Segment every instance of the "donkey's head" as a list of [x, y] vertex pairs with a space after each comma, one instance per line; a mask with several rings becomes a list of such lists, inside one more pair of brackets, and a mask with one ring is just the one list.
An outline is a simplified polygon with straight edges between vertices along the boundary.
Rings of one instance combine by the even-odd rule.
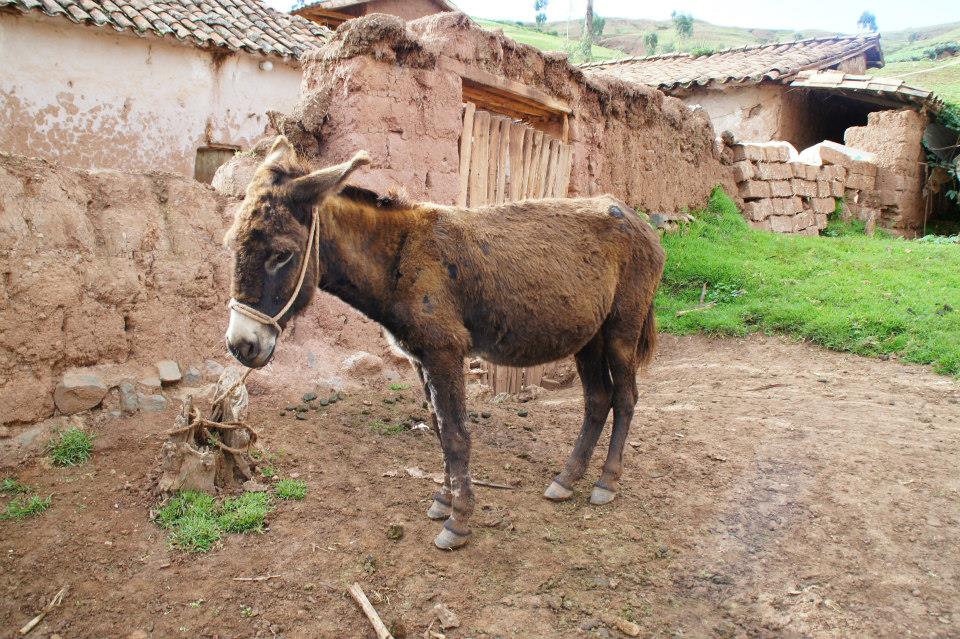
[[285, 137], [279, 136], [264, 161], [257, 169], [226, 239], [227, 244], [233, 251], [233, 265], [231, 314], [226, 339], [229, 350], [239, 362], [254, 369], [270, 362], [281, 328], [308, 304], [317, 286], [320, 273], [318, 237], [311, 234], [314, 222], [314, 211], [326, 198], [339, 192], [348, 176], [357, 168], [370, 162], [367, 152], [360, 151], [348, 162], [311, 173], [306, 169]]

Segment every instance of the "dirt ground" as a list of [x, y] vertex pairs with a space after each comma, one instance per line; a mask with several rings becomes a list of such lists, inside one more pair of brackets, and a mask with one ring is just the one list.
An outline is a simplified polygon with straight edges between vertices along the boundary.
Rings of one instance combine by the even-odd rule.
[[[960, 625], [960, 386], [926, 368], [852, 357], [772, 338], [737, 340], [664, 337], [658, 359], [644, 378], [619, 499], [604, 508], [586, 503], [602, 454], [570, 503], [550, 504], [539, 496], [568, 453], [579, 428], [582, 401], [578, 388], [553, 392], [525, 405], [474, 400], [469, 409], [493, 415], [474, 425], [474, 476], [515, 485], [514, 491], [479, 488], [473, 540], [464, 550], [446, 554], [431, 546], [439, 525], [424, 517], [433, 484], [407, 475], [405, 467], [439, 470], [439, 449], [432, 435], [413, 431], [389, 436], [370, 431], [371, 420], [421, 414], [419, 391], [406, 390], [403, 401], [387, 405], [388, 389], [360, 392], [302, 422], [278, 413], [308, 388], [253, 396], [251, 417], [284, 478], [296, 474], [310, 486], [304, 502], [280, 502], [265, 534], [233, 535], [207, 555], [190, 556], [168, 549], [165, 533], [149, 521], [148, 475], [174, 412], [127, 418], [90, 417], [97, 436], [93, 460], [78, 469], [51, 469], [39, 456], [0, 470], [53, 495], [53, 507], [39, 518], [0, 523], [0, 636], [11, 636], [66, 584], [66, 599], [32, 632], [32, 637], [374, 637], [372, 630], [344, 590], [358, 580], [398, 637], [423, 637], [434, 605], [442, 601], [462, 622], [447, 638], [620, 636], [613, 619], [634, 620], [645, 637], [959, 637]], [[386, 530], [400, 522], [406, 533], [399, 541], [387, 540]], [[279, 575], [267, 581], [235, 581], [235, 577]]]

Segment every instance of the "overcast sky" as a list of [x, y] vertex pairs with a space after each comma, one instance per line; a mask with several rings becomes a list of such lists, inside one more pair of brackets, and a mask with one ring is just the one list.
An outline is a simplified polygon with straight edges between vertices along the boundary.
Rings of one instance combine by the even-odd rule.
[[[719, 25], [800, 30], [815, 29], [843, 32], [856, 32], [856, 20], [865, 9], [872, 11], [881, 30], [898, 30], [948, 22], [960, 21], [960, 0], [801, 0], [793, 2], [780, 0], [670, 0], [666, 2], [645, 2], [641, 0], [594, 0], [595, 13], [605, 16], [639, 18], [668, 19], [674, 9], [691, 13], [695, 17]], [[534, 17], [533, 0], [452, 0], [465, 12], [474, 16], [499, 19], [532, 21]], [[549, 0], [547, 14], [550, 21], [582, 17], [586, 0]], [[281, 10], [289, 10], [292, 0], [267, 0], [270, 4]]]

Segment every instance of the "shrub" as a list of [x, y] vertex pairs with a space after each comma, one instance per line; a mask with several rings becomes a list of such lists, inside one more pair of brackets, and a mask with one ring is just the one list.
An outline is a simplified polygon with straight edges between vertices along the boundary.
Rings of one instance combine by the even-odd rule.
[[19, 496], [12, 500], [0, 515], [0, 520], [17, 520], [41, 514], [51, 506], [52, 497], [49, 496], [45, 499], [35, 495], [28, 498], [24, 496]]
[[278, 497], [285, 500], [301, 500], [305, 498], [307, 491], [307, 486], [305, 482], [292, 479], [284, 479], [277, 483], [275, 490]]

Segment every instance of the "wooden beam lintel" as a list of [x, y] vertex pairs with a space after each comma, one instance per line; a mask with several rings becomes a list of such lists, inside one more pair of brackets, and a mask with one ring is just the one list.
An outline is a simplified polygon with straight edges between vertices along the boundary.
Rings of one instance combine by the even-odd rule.
[[563, 114], [573, 114], [568, 105], [545, 92], [530, 86], [488, 72], [483, 70], [470, 67], [459, 61], [448, 56], [439, 56], [438, 67], [457, 74], [465, 80], [498, 92], [502, 92], [518, 101], [538, 106], [547, 111], [554, 113], [559, 118]]

